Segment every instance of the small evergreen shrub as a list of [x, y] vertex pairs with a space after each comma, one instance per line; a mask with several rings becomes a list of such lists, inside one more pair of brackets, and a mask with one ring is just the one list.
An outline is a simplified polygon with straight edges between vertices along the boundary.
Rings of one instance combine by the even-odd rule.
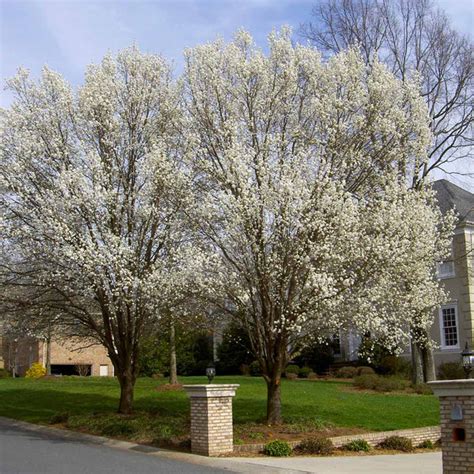
[[370, 451], [370, 446], [366, 440], [362, 439], [357, 439], [351, 441], [343, 446], [343, 449], [350, 451], [361, 452], [359, 451], [366, 452]]
[[426, 440], [422, 442], [416, 447], [423, 449], [434, 449], [434, 443], [430, 440]]
[[285, 372], [286, 375], [290, 374], [294, 374], [298, 375], [300, 371], [299, 365], [291, 364], [286, 367]]
[[464, 379], [465, 375], [464, 371], [460, 363], [454, 362], [448, 362], [441, 364], [438, 368], [438, 379], [443, 380], [449, 380]]
[[378, 384], [381, 377], [380, 377], [375, 374], [368, 374], [364, 375], [361, 375], [354, 378], [354, 383], [353, 381], [354, 386], [358, 388], [363, 389], [375, 390], [375, 388]]
[[321, 454], [325, 455], [333, 453], [334, 447], [332, 442], [330, 439], [322, 437], [317, 437], [315, 438], [309, 438], [302, 441], [297, 447], [298, 451], [307, 454]]
[[292, 452], [292, 448], [287, 442], [278, 440], [274, 440], [266, 444], [264, 448], [264, 454], [275, 457], [283, 457], [290, 456]]
[[286, 376], [287, 379], [290, 380], [296, 380], [298, 377], [298, 375], [294, 373], [287, 373]]
[[317, 374], [315, 372], [311, 371], [308, 375], [307, 378], [313, 380], [318, 378]]
[[391, 436], [383, 440], [379, 445], [379, 447], [384, 449], [397, 450], [407, 452], [413, 451], [413, 445], [411, 440], [405, 437], [397, 436]]
[[428, 384], [423, 383], [421, 384], [414, 384], [411, 386], [413, 391], [418, 394], [423, 395], [431, 395], [433, 392], [431, 388]]
[[368, 366], [362, 366], [357, 368], [357, 374], [358, 376], [362, 375], [375, 374], [375, 373], [374, 369]]
[[300, 369], [299, 370], [298, 376], [301, 378], [308, 378], [308, 376], [312, 371], [310, 367], [305, 366]]
[[67, 423], [67, 422], [69, 418], [69, 413], [67, 412], [57, 412], [59, 413], [55, 413], [51, 418], [50, 417], [49, 424], [56, 424], [63, 423]]
[[261, 370], [260, 365], [258, 361], [254, 361], [250, 364], [249, 368], [251, 377], [252, 376], [260, 376], [261, 374]]
[[41, 364], [37, 362], [32, 364], [30, 368], [26, 371], [25, 377], [28, 378], [40, 378], [45, 376], [46, 374], [46, 368]]
[[352, 378], [356, 376], [357, 374], [357, 368], [351, 366], [347, 366], [345, 367], [341, 367], [336, 373], [336, 377], [339, 378]]
[[12, 377], [11, 376], [10, 372], [6, 369], [2, 368], [0, 368], [0, 379], [8, 378]]

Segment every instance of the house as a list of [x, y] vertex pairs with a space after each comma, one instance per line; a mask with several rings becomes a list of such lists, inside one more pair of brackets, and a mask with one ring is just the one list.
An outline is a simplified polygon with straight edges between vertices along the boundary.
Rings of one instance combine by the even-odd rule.
[[[49, 355], [52, 375], [77, 375], [114, 376], [114, 369], [105, 349], [102, 345], [85, 341], [69, 341], [57, 339], [50, 342]], [[46, 341], [31, 337], [13, 338], [0, 336], [0, 356], [3, 361], [4, 367], [15, 375], [24, 376], [29, 367], [37, 361], [46, 367], [48, 353], [48, 345]]]
[[434, 323], [431, 329], [431, 336], [438, 346], [434, 353], [435, 362], [437, 366], [445, 362], [460, 362], [460, 355], [465, 346], [466, 342], [472, 347], [474, 340], [474, 194], [467, 191], [444, 179], [432, 183], [437, 196], [438, 203], [443, 214], [454, 208], [458, 215], [456, 227], [454, 232], [450, 258], [437, 265], [437, 275], [449, 296], [448, 302], [437, 310], [434, 319]]
[[[460, 362], [462, 352], [467, 342], [472, 348], [474, 344], [474, 195], [447, 180], [443, 179], [434, 182], [433, 186], [440, 209], [444, 214], [453, 208], [458, 215], [456, 226], [453, 237], [450, 258], [437, 265], [437, 275], [448, 294], [448, 301], [435, 311], [431, 332], [431, 336], [437, 346], [434, 352], [435, 366], [448, 362]], [[339, 348], [334, 353], [336, 361], [356, 361], [361, 338], [354, 330], [336, 337], [334, 342], [339, 342]], [[409, 352], [405, 352], [404, 356], [409, 356]]]

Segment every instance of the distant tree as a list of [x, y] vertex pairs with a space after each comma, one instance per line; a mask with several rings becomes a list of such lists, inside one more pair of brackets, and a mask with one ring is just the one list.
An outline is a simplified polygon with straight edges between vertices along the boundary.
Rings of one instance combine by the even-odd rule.
[[[406, 80], [416, 72], [421, 78], [422, 95], [426, 102], [430, 118], [429, 126], [434, 138], [428, 153], [429, 159], [419, 163], [414, 170], [408, 170], [413, 186], [417, 186], [436, 169], [449, 173], [474, 176], [473, 155], [474, 50], [472, 40], [456, 31], [446, 14], [436, 7], [432, 0], [321, 0], [316, 3], [313, 9], [312, 20], [302, 25], [299, 33], [327, 55], [332, 55], [356, 45], [360, 50], [366, 63], [371, 64], [377, 56], [400, 80]], [[464, 164], [456, 170], [451, 165], [461, 160]]]

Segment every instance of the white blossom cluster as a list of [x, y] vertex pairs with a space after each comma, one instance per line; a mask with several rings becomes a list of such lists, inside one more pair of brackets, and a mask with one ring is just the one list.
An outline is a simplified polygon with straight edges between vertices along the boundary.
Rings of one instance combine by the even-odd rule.
[[394, 346], [409, 338], [412, 325], [429, 326], [430, 310], [442, 301], [443, 294], [434, 278], [433, 265], [445, 256], [454, 219], [441, 217], [429, 188], [409, 189], [406, 177], [425, 160], [430, 138], [426, 109], [416, 80], [400, 82], [380, 62], [368, 67], [355, 49], [341, 53], [326, 62], [310, 47], [292, 45], [289, 30], [270, 34], [268, 55], [257, 48], [248, 34], [241, 31], [230, 44], [219, 40], [187, 51], [185, 72], [175, 81], [165, 60], [131, 48], [88, 69], [83, 86], [76, 94], [59, 75], [45, 68], [38, 84], [24, 70], [8, 83], [17, 98], [10, 109], [2, 113], [0, 181], [2, 192], [1, 234], [16, 257], [2, 269], [5, 282], [36, 288], [42, 302], [84, 322], [114, 354], [132, 354], [149, 318], [156, 318], [162, 308], [172, 308], [191, 298], [203, 298], [239, 318], [249, 333], [253, 347], [266, 373], [280, 371], [301, 339], [323, 336], [345, 327], [382, 336]]

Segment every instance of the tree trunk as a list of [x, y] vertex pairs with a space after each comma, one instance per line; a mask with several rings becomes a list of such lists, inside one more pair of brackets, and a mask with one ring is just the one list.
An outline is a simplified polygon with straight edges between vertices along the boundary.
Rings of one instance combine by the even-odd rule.
[[267, 380], [267, 422], [269, 425], [273, 425], [281, 423], [281, 405], [280, 376], [273, 377]]
[[174, 321], [171, 321], [170, 328], [170, 369], [169, 384], [178, 384], [177, 369], [176, 353], [176, 349], [175, 328]]
[[46, 359], [45, 363], [46, 367], [46, 373], [47, 375], [51, 375], [51, 339], [49, 335], [48, 336], [45, 341], [46, 345]]
[[123, 414], [131, 414], [132, 412], [133, 403], [134, 387], [135, 381], [131, 370], [124, 370], [118, 377], [119, 380], [121, 393], [120, 394], [120, 399], [118, 413]]
[[421, 351], [419, 346], [416, 342], [412, 341], [411, 345], [412, 365], [412, 384], [420, 384], [424, 382], [423, 368], [423, 364]]
[[422, 349], [422, 357], [424, 377], [424, 381], [427, 382], [436, 381], [436, 373], [434, 359], [433, 350], [431, 345], [425, 345]]

